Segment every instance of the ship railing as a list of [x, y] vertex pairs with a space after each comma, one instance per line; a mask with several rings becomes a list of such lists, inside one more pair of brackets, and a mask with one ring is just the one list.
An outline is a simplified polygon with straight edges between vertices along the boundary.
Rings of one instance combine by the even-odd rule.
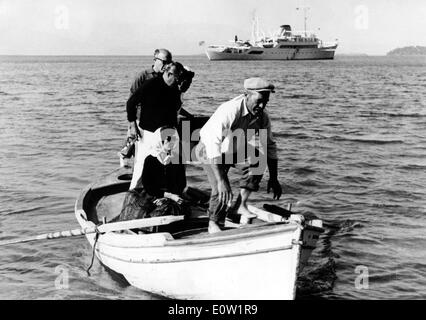
[[230, 46], [218, 45], [210, 45], [206, 48], [215, 49], [222, 49], [227, 48]]

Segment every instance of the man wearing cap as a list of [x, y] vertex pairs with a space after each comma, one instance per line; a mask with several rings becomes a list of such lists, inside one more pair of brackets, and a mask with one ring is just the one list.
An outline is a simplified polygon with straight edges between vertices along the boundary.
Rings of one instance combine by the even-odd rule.
[[[245, 93], [221, 105], [203, 127], [200, 132], [200, 142], [197, 148], [197, 153], [206, 160], [203, 165], [212, 189], [208, 211], [209, 217], [209, 233], [215, 233], [221, 231], [219, 224], [223, 223], [227, 212], [230, 208], [233, 197], [228, 177], [228, 172], [231, 166], [239, 169], [242, 174], [242, 178], [240, 182], [240, 202], [237, 212], [247, 219], [257, 217], [247, 209], [247, 201], [251, 193], [258, 190], [264, 172], [259, 170], [259, 163], [253, 163], [253, 157], [248, 157], [249, 135], [256, 130], [265, 136], [266, 143], [267, 163], [270, 177], [267, 188], [268, 194], [271, 187], [274, 193], [274, 199], [279, 199], [282, 192], [281, 186], [277, 178], [277, 166], [278, 162], [276, 145], [272, 135], [270, 118], [264, 109], [269, 101], [270, 93], [274, 91], [274, 85], [261, 78], [249, 78], [244, 83]], [[234, 132], [241, 132], [245, 134], [242, 141], [238, 136], [235, 142]], [[240, 157], [241, 150], [245, 150], [245, 158]], [[242, 164], [238, 163], [240, 158], [245, 160]], [[244, 142], [244, 148], [241, 147], [240, 141]], [[235, 150], [238, 154], [236, 158]]]

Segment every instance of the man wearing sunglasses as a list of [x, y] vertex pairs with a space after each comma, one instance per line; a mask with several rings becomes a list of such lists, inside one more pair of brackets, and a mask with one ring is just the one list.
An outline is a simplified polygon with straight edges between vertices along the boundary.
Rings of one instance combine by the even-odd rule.
[[[131, 92], [129, 100], [133, 96], [138, 89], [142, 86], [144, 82], [150, 79], [162, 76], [166, 68], [172, 61], [172, 55], [170, 51], [164, 48], [162, 49], [156, 49], [154, 53], [154, 63], [151, 68], [145, 70], [137, 75], [130, 89]], [[134, 122], [129, 124], [126, 141], [122, 149], [119, 154], [122, 167], [124, 164], [124, 158], [131, 158], [134, 154], [134, 143], [137, 133], [137, 128]], [[185, 93], [189, 88], [195, 73], [191, 71], [188, 67], [184, 67], [183, 73], [179, 81], [178, 88], [181, 94]], [[191, 114], [182, 108], [181, 109], [179, 114], [187, 118], [192, 118]], [[137, 107], [137, 119], [140, 119], [140, 104]]]
[[[154, 53], [154, 63], [150, 68], [146, 69], [138, 74], [134, 80], [131, 86], [130, 91], [130, 98], [142, 86], [145, 81], [162, 75], [167, 64], [172, 63], [172, 53], [168, 50], [163, 48], [161, 49], [156, 49]], [[124, 167], [124, 158], [128, 159], [134, 156], [134, 142], [136, 138], [136, 132], [137, 134], [135, 123], [130, 123], [128, 128], [126, 140], [124, 146], [119, 153], [121, 164]], [[140, 104], [137, 107], [137, 114], [139, 119], [140, 109]]]
[[133, 83], [130, 90], [132, 96], [136, 92], [138, 88], [142, 86], [143, 83], [147, 80], [158, 76], [162, 74], [166, 65], [172, 62], [172, 55], [170, 51], [166, 49], [156, 49], [154, 53], [154, 63], [151, 68], [146, 69], [138, 74]]
[[[182, 106], [181, 95], [179, 88], [185, 70], [181, 63], [173, 62], [167, 65], [162, 75], [146, 80], [142, 85], [128, 100], [126, 108], [128, 121], [136, 128], [136, 134], [139, 138], [137, 145], [133, 175], [130, 190], [135, 187], [142, 173], [143, 165], [145, 158], [149, 154], [150, 144], [154, 132], [159, 128], [164, 126], [177, 127], [178, 123], [178, 113]], [[141, 105], [141, 110], [139, 114], [137, 112], [137, 105]]]

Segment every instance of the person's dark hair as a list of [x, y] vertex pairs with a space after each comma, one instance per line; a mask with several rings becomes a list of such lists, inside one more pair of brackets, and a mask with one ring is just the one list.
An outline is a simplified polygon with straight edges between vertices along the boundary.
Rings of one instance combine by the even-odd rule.
[[194, 78], [195, 74], [194, 72], [184, 67], [183, 73], [181, 74], [179, 86], [179, 90], [182, 92], [186, 92], [189, 88], [192, 83], [192, 79]]
[[180, 78], [184, 71], [185, 70], [182, 64], [178, 62], [171, 62], [166, 66], [165, 71], [170, 72], [174, 67], [174, 72], [172, 72]]
[[165, 70], [165, 72], [169, 72], [174, 68], [173, 72], [178, 78], [178, 87], [180, 92], [186, 92], [189, 88], [192, 83], [192, 79], [194, 78], [195, 74], [194, 72], [190, 70], [185, 68], [181, 63], [177, 62], [171, 62], [170, 64], [166, 65]]

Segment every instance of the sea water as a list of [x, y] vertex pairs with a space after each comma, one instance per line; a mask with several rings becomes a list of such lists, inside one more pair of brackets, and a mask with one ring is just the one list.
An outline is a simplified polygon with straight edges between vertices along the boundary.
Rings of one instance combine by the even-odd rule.
[[[293, 203], [293, 212], [316, 216], [324, 220], [326, 232], [321, 236], [308, 266], [298, 278], [297, 299], [426, 299], [426, 57], [337, 57], [331, 61], [223, 61], [211, 62], [204, 56], [183, 56], [175, 58], [196, 72], [194, 81], [184, 100], [184, 107], [192, 113], [210, 115], [222, 103], [242, 93], [244, 78], [261, 76], [274, 82], [276, 89], [267, 107], [272, 119], [273, 130], [279, 149], [279, 176], [284, 192], [280, 201], [272, 201], [272, 194], [266, 194], [267, 173], [259, 192], [252, 195], [253, 204], [260, 207], [265, 203], [283, 205]], [[74, 203], [82, 188], [120, 165], [117, 153], [124, 143], [127, 127], [125, 106], [131, 83], [136, 73], [151, 65], [152, 57], [56, 57], [2, 56], [0, 64], [0, 241], [79, 227], [74, 217]], [[130, 286], [107, 270], [96, 259], [89, 277], [85, 271], [92, 259], [91, 248], [84, 237], [13, 245], [0, 248], [0, 299], [156, 299], [160, 298]], [[189, 169], [188, 184], [207, 190], [209, 186], [203, 172], [198, 169]], [[238, 183], [238, 177], [232, 176], [232, 183]]]

